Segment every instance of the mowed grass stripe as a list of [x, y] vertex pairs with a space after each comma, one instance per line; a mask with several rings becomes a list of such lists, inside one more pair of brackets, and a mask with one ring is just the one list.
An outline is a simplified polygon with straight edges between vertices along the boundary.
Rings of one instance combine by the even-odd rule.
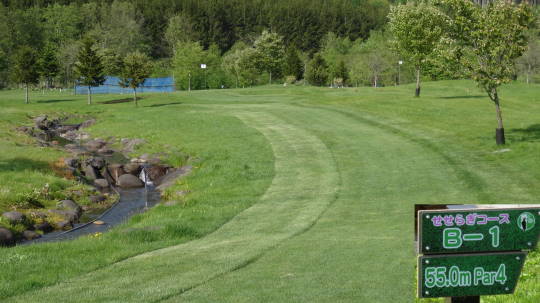
[[42, 301], [61, 301], [94, 302], [113, 301], [131, 302], [136, 301], [147, 302], [161, 300], [183, 292], [221, 275], [238, 269], [252, 262], [283, 241], [307, 230], [335, 198], [339, 183], [339, 176], [331, 153], [318, 138], [303, 130], [286, 123], [267, 113], [246, 111], [235, 114], [244, 122], [260, 131], [268, 140], [272, 146], [275, 156], [275, 177], [271, 185], [259, 202], [238, 215], [215, 232], [202, 239], [140, 255], [109, 267], [38, 291], [28, 293], [10, 299], [15, 302]]
[[[456, 166], [457, 161], [448, 161], [449, 156], [438, 153], [436, 149], [423, 145], [420, 140], [412, 140], [415, 134], [407, 135], [395, 132], [357, 117], [321, 108], [282, 106], [282, 109], [267, 107], [268, 112], [298, 126], [302, 126], [319, 137], [332, 151], [341, 174], [342, 184], [338, 198], [311, 230], [287, 241], [249, 266], [221, 277], [166, 302], [412, 302], [414, 286], [413, 205], [419, 203], [473, 202], [484, 195], [484, 186], [472, 186], [463, 177], [463, 165]], [[469, 173], [477, 176], [476, 172]]]

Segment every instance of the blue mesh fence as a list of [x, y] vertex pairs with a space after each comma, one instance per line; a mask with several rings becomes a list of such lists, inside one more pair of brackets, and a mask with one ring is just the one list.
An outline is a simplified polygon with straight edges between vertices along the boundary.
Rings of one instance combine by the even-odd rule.
[[[137, 90], [138, 93], [149, 92], [174, 92], [174, 81], [172, 77], [166, 77], [164, 78], [147, 78], [142, 86], [140, 86]], [[104, 84], [100, 86], [91, 88], [93, 94], [114, 94], [133, 93], [133, 89], [129, 88], [122, 88], [119, 84], [119, 78], [117, 77], [107, 76]], [[77, 94], [86, 94], [88, 87], [86, 86], [80, 86], [78, 84], [75, 88]]]

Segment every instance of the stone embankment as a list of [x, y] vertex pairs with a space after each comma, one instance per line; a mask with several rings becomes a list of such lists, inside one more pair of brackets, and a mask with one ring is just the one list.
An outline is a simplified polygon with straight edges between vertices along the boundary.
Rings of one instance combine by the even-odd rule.
[[[122, 139], [118, 142], [113, 137], [107, 140], [93, 139], [81, 129], [93, 125], [96, 121], [92, 119], [79, 124], [64, 124], [65, 119], [50, 119], [44, 115], [34, 118], [34, 126], [28, 127], [21, 127], [17, 129], [37, 139], [38, 145], [61, 148], [69, 152], [70, 156], [54, 164], [53, 168], [57, 174], [70, 179], [75, 179], [82, 183], [93, 186], [96, 190], [88, 192], [78, 191], [66, 199], [59, 201], [54, 209], [18, 209], [3, 213], [0, 220], [9, 224], [0, 225], [0, 245], [11, 245], [20, 241], [33, 240], [48, 232], [71, 229], [84, 218], [85, 212], [94, 212], [98, 209], [102, 212], [116, 202], [116, 188], [133, 189], [144, 187], [148, 183], [161, 190], [171, 185], [178, 176], [185, 175], [187, 168], [175, 168], [162, 163], [161, 158], [166, 154], [154, 155], [145, 154], [136, 158], [129, 159], [127, 155], [132, 152], [137, 146], [145, 143], [144, 139]], [[87, 201], [85, 205], [80, 205], [75, 201]]]

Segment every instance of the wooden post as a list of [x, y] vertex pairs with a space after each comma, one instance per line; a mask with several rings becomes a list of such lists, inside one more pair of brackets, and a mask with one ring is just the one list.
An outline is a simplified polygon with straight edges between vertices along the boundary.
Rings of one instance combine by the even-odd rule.
[[466, 297], [455, 297], [447, 298], [445, 302], [446, 303], [480, 303], [480, 296], [468, 296]]

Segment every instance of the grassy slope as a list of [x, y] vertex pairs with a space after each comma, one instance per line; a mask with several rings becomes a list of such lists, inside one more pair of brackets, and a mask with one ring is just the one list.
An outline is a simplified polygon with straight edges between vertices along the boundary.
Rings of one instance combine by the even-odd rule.
[[[101, 111], [102, 121], [91, 130], [96, 134], [111, 135], [110, 129], [119, 130], [121, 136], [146, 137], [157, 150], [173, 143], [174, 148], [190, 146], [185, 152], [203, 156], [202, 168], [188, 181], [193, 194], [187, 198], [188, 206], [174, 209], [158, 208], [131, 221], [132, 226], [169, 224], [169, 229], [180, 228], [179, 233], [142, 231], [138, 241], [130, 241], [119, 229], [101, 239], [82, 239], [72, 243], [8, 250], [8, 260], [27, 255], [24, 261], [10, 263], [0, 276], [11, 282], [3, 290], [4, 296], [56, 281], [63, 281], [73, 275], [100, 267], [105, 268], [60, 284], [13, 299], [17, 301], [31, 301], [45, 296], [63, 298], [83, 293], [86, 301], [111, 300], [118, 289], [126, 289], [125, 296], [145, 301], [167, 299], [173, 302], [183, 298], [201, 302], [230, 301], [316, 301], [409, 302], [413, 295], [414, 252], [411, 245], [413, 203], [488, 202], [536, 203], [539, 189], [534, 186], [540, 179], [540, 163], [536, 162], [539, 146], [537, 86], [527, 87], [517, 84], [502, 92], [510, 152], [494, 154], [493, 130], [495, 123], [492, 105], [468, 82], [427, 83], [421, 99], [410, 98], [411, 87], [336, 90], [305, 88], [277, 88], [198, 92], [187, 98], [184, 93], [150, 96], [142, 102], [149, 105], [174, 104], [132, 110], [130, 104], [95, 106], [91, 111]], [[276, 178], [258, 204], [206, 238], [129, 259], [111, 267], [105, 265], [146, 250], [172, 245], [211, 231], [260, 197], [269, 184], [272, 174], [270, 146], [276, 158]], [[537, 302], [540, 295], [534, 287], [539, 272], [537, 257], [531, 261], [516, 297], [492, 299], [521, 302]], [[14, 273], [17, 267], [24, 273], [47, 262], [41, 255], [49, 251], [65, 251], [64, 255], [55, 257], [58, 265], [48, 265], [46, 278]], [[81, 268], [68, 268], [60, 275], [60, 268], [72, 263], [78, 248], [92, 249]], [[237, 181], [255, 156], [260, 165], [251, 171], [259, 178]], [[64, 102], [41, 107], [52, 110], [61, 106], [62, 110], [87, 110], [80, 104]], [[230, 196], [240, 197], [251, 188], [245, 203], [231, 203]], [[226, 169], [204, 170], [214, 162], [227, 165]], [[10, 102], [8, 109], [15, 111], [25, 108]], [[214, 182], [220, 183], [222, 192], [215, 196]], [[337, 177], [318, 179], [309, 176], [332, 176], [335, 168]], [[229, 149], [228, 157], [220, 157], [223, 149]], [[266, 204], [284, 203], [265, 210]], [[289, 181], [280, 181], [280, 176], [289, 176]], [[322, 201], [305, 205], [306, 200]], [[192, 219], [201, 210], [205, 215]], [[110, 249], [112, 257], [103, 257]], [[317, 195], [318, 189], [328, 194]]]

